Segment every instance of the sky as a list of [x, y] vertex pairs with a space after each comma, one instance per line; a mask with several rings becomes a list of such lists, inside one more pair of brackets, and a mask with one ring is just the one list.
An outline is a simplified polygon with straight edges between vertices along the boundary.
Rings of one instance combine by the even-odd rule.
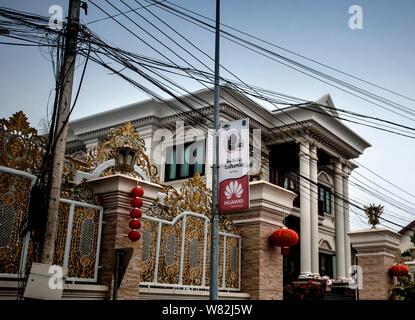
[[[411, 0], [335, 0], [291, 0], [221, 0], [221, 22], [308, 57], [410, 97], [414, 98], [415, 63], [413, 58], [415, 26], [415, 2]], [[248, 83], [308, 100], [315, 100], [328, 92], [337, 107], [397, 122], [412, 127], [414, 120], [396, 115], [240, 47], [223, 39], [221, 43], [221, 63]], [[39, 121], [46, 116], [51, 107], [53, 99], [54, 80], [51, 61], [46, 50], [32, 47], [13, 47], [0, 44], [0, 93], [1, 99], [0, 118], [7, 118], [16, 111], [23, 110], [33, 126], [38, 127]], [[415, 194], [414, 151], [414, 140], [361, 126], [348, 123], [346, 124], [372, 145], [357, 161], [396, 185], [404, 191], [395, 188], [362, 168], [357, 169], [353, 176], [367, 183], [358, 173], [387, 190], [380, 191], [414, 208], [408, 201], [415, 202], [406, 192]], [[71, 120], [83, 117], [148, 98], [149, 97], [116, 76], [110, 74], [100, 66], [89, 63], [78, 101]], [[160, 59], [158, 55], [110, 19], [88, 24], [91, 29], [105, 40], [121, 48]], [[214, 54], [214, 38], [212, 34], [153, 7], [152, 11], [210, 55]], [[26, 0], [0, 1], [0, 6], [48, 16], [50, 5], [61, 5], [66, 16], [69, 1], [47, 0], [32, 1]], [[172, 2], [210, 17], [215, 18], [215, 0], [172, 0]], [[403, 225], [413, 220], [415, 211], [405, 212], [389, 204], [383, 203], [385, 207], [385, 217]], [[341, 78], [415, 110], [414, 102], [361, 83], [345, 77]], [[362, 7], [363, 29], [351, 29], [348, 22], [351, 16], [349, 9], [353, 4]], [[81, 13], [81, 20], [84, 24], [107, 16], [89, 2], [88, 15]], [[351, 186], [351, 197], [366, 203], [372, 202], [381, 203], [380, 199], [375, 199]], [[366, 228], [366, 218], [351, 213], [351, 229]], [[277, 52], [323, 71], [341, 77], [328, 70], [272, 47]], [[117, 18], [146, 40], [152, 42], [138, 28], [125, 19]], [[200, 85], [189, 80], [179, 82], [190, 90], [201, 89]], [[95, 0], [97, 4], [112, 14], [119, 13], [103, 1]], [[118, 0], [110, 1], [124, 12], [128, 7]], [[75, 83], [79, 82], [81, 59], [76, 70]], [[140, 7], [134, 0], [124, 0], [134, 8]], [[207, 63], [213, 67], [213, 62], [199, 55]], [[129, 13], [130, 18], [139, 19], [133, 13]], [[164, 48], [160, 50], [171, 56]]]

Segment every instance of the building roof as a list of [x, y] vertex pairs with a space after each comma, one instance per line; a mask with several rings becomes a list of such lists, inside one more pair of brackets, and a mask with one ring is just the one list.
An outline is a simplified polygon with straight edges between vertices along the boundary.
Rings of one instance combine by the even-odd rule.
[[[264, 135], [269, 134], [271, 143], [282, 143], [277, 139], [302, 135], [305, 130], [328, 148], [337, 152], [343, 157], [347, 159], [357, 158], [367, 148], [371, 145], [337, 118], [338, 114], [331, 97], [328, 93], [314, 102], [318, 103], [304, 106], [298, 106], [294, 105], [286, 108], [272, 111], [259, 104], [246, 95], [227, 86], [221, 87], [220, 103], [223, 108], [223, 120], [234, 118], [249, 117], [252, 128], [261, 128]], [[150, 122], [160, 126], [167, 122], [177, 118], [180, 113], [193, 113], [185, 105], [174, 99], [167, 99], [160, 101], [150, 99], [110, 110], [69, 122], [68, 142], [74, 142], [79, 141], [80, 137], [84, 140], [101, 134], [108, 128], [116, 126], [128, 121], [132, 121], [134, 126], [143, 125]], [[211, 118], [213, 114], [213, 90], [209, 88], [200, 90], [180, 97], [180, 101], [185, 101], [205, 115]], [[203, 103], [194, 103], [196, 98]], [[171, 108], [172, 102], [176, 108]]]
[[407, 231], [413, 229], [415, 226], [415, 220], [414, 220], [405, 227], [401, 229], [398, 233], [403, 234]]

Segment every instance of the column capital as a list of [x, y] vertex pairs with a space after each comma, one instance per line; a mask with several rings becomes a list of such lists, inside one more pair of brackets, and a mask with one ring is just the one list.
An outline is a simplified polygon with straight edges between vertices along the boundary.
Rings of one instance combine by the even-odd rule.
[[310, 145], [308, 141], [304, 140], [300, 140], [299, 143], [299, 156], [305, 156], [309, 157], [310, 155]]
[[98, 137], [90, 139], [88, 139], [83, 141], [86, 148], [88, 150], [96, 146], [98, 147], [100, 143], [101, 139]]
[[355, 164], [348, 160], [346, 160], [343, 164], [343, 171], [349, 176], [352, 172], [354, 169], [358, 168], [358, 165]]
[[335, 174], [338, 174], [343, 175], [343, 170], [344, 160], [342, 159], [337, 158], [333, 158], [329, 160], [332, 165], [333, 163], [334, 169]]
[[312, 161], [316, 161], [316, 162], [318, 161], [317, 150], [317, 146], [314, 144], [313, 143], [310, 147], [310, 158]]

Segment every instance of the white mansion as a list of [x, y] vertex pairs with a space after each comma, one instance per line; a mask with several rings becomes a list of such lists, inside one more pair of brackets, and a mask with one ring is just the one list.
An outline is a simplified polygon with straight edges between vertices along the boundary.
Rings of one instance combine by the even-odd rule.
[[[348, 235], [349, 229], [348, 178], [355, 166], [348, 160], [358, 158], [370, 144], [337, 119], [338, 114], [331, 98], [327, 95], [315, 101], [329, 108], [312, 105], [303, 108], [294, 106], [274, 112], [269, 111], [239, 92], [223, 86], [220, 100], [221, 122], [249, 117], [250, 129], [261, 129], [261, 137], [263, 156], [262, 174], [255, 176], [298, 193], [292, 212], [285, 220], [285, 225], [299, 233], [301, 243], [290, 250], [290, 254], [284, 257], [284, 283], [300, 277], [305, 278], [327, 275], [332, 278], [343, 279], [349, 277], [348, 270], [352, 263], [350, 239]], [[198, 172], [210, 188], [211, 184], [212, 134], [205, 134], [206, 128], [211, 128], [212, 124], [208, 119], [213, 119], [213, 91], [203, 90], [181, 98], [191, 105], [192, 109], [174, 100], [163, 101], [147, 100], [69, 122], [67, 152], [75, 156], [80, 156], [92, 147], [100, 144], [110, 129], [130, 121], [145, 143], [147, 153], [150, 157], [152, 164], [156, 165], [161, 183], [177, 186]], [[198, 141], [192, 154], [198, 159], [195, 163], [176, 163], [176, 151], [179, 145], [186, 153], [194, 140]]]

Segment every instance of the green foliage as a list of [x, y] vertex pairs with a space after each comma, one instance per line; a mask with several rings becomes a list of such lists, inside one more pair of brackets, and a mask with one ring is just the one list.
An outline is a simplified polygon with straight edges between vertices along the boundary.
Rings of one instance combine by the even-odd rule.
[[411, 280], [409, 276], [401, 277], [401, 281], [399, 285], [393, 289], [391, 295], [391, 299], [397, 300], [414, 301], [415, 301], [415, 282]]
[[322, 300], [325, 292], [325, 286], [320, 284], [314, 283], [310, 280], [306, 283], [302, 284], [298, 283], [294, 284], [289, 284], [284, 287], [284, 299], [289, 300]]
[[415, 231], [414, 231], [410, 238], [411, 242], [415, 245]]

